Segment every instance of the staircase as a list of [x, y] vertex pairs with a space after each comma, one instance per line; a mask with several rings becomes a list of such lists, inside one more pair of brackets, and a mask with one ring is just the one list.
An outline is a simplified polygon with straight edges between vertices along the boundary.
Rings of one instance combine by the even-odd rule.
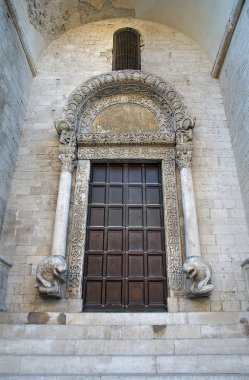
[[249, 313], [228, 312], [224, 313], [91, 313], [76, 314], [72, 313], [9, 313], [1, 312], [0, 317], [0, 379], [9, 380], [64, 380], [140, 380], [144, 379], [201, 380], [215, 379], [220, 380], [249, 379]]

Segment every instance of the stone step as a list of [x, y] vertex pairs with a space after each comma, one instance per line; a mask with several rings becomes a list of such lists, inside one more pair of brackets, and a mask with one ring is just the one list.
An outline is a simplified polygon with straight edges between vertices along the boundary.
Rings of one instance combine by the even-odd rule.
[[80, 376], [68, 375], [61, 375], [57, 376], [51, 375], [44, 376], [38, 375], [31, 375], [32, 377], [24, 375], [16, 376], [8, 376], [0, 374], [0, 379], [9, 380], [153, 380], [151, 379], [158, 380], [248, 380], [248, 374], [238, 374], [210, 375], [198, 375], [200, 374], [182, 375], [167, 374], [161, 375], [154, 374], [146, 375], [133, 375], [135, 374], [125, 375], [119, 374], [118, 376], [106, 375], [100, 375], [86, 376], [78, 375]]
[[0, 358], [1, 375], [15, 374], [20, 375], [72, 375], [102, 375], [107, 374], [116, 375], [121, 374], [138, 375], [161, 374], [161, 375], [170, 374], [248, 374], [249, 372], [249, 355], [169, 355], [153, 356], [149, 355], [145, 356], [64, 356], [49, 355], [45, 356], [32, 356], [28, 355], [24, 356], [17, 355], [13, 356], [3, 355]]
[[119, 374], [118, 376], [106, 375], [100, 375], [86, 376], [78, 375], [80, 376], [65, 375], [53, 376], [49, 375], [45, 376], [37, 375], [32, 375], [32, 377], [24, 375], [16, 376], [8, 376], [0, 374], [0, 379], [9, 380], [152, 380], [150, 379], [159, 380], [248, 380], [248, 374], [239, 374], [211, 375], [198, 375], [200, 374], [182, 375], [167, 374], [161, 375], [154, 374], [146, 375], [133, 375], [135, 374], [125, 375]]
[[5, 355], [139, 355], [187, 355], [228, 354], [244, 354], [249, 355], [249, 338], [235, 338], [231, 339], [189, 339], [165, 340], [161, 339], [149, 340], [121, 340], [118, 342], [111, 340], [78, 340], [32, 339], [14, 339], [8, 340], [2, 339], [0, 342], [0, 354]]
[[190, 339], [213, 338], [243, 338], [248, 337], [249, 333], [248, 324], [210, 325], [136, 325], [113, 325], [100, 326], [84, 325], [80, 326], [72, 325], [12, 325], [2, 324], [0, 327], [0, 338], [7, 339], [49, 339], [52, 337], [55, 339], [69, 340], [73, 338], [77, 340], [86, 339], [93, 340], [91, 339], [132, 340], [150, 340], [158, 338], [166, 340], [169, 339]]
[[135, 325], [172, 324], [183, 325], [187, 324], [192, 325], [198, 325], [207, 324], [216, 325], [244, 323], [249, 323], [249, 312], [199, 312], [177, 313], [124, 313], [61, 313], [49, 312], [16, 313], [0, 312], [0, 324], [51, 324], [84, 325]]
[[221, 380], [249, 379], [249, 312], [241, 313], [107, 313], [83, 313], [79, 314], [61, 313], [0, 313], [0, 379], [9, 380], [60, 380], [136, 380], [162, 379], [185, 380], [208, 380], [212, 379]]

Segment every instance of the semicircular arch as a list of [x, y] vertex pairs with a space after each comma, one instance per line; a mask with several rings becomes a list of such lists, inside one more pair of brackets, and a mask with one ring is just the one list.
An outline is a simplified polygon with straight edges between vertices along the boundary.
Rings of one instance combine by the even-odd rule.
[[63, 112], [63, 118], [55, 122], [56, 129], [59, 134], [64, 130], [78, 132], [79, 120], [85, 117], [89, 114], [88, 110], [96, 99], [100, 99], [111, 95], [137, 93], [142, 94], [150, 98], [155, 105], [155, 113], [163, 115], [168, 115], [169, 122], [169, 126], [172, 132], [186, 127], [193, 124], [192, 119], [188, 112], [183, 100], [181, 96], [172, 85], [159, 77], [153, 74], [137, 70], [124, 70], [120, 71], [115, 71], [103, 74], [93, 77], [76, 88], [69, 97]]

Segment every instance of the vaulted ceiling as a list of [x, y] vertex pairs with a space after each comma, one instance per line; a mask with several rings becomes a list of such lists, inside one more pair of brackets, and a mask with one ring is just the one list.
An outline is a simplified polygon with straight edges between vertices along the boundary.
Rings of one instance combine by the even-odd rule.
[[[35, 40], [34, 36], [31, 36], [33, 27], [36, 39], [40, 41], [40, 45], [44, 48], [51, 41], [71, 29], [78, 27], [87, 23], [106, 19], [119, 17], [126, 18], [136, 18], [148, 20], [161, 23], [173, 27], [182, 32], [197, 42], [206, 53], [212, 62], [214, 61], [234, 4], [237, 0], [12, 0], [23, 24], [23, 28], [27, 35], [27, 40]], [[36, 46], [30, 49], [38, 49], [39, 43], [36, 42]], [[27, 27], [27, 20], [31, 25]]]

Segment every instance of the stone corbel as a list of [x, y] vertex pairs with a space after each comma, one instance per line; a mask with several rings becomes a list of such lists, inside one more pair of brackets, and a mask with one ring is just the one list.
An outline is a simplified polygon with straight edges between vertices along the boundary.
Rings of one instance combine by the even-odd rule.
[[209, 296], [213, 289], [213, 285], [211, 283], [212, 269], [210, 265], [202, 259], [201, 255], [197, 217], [191, 166], [193, 154], [193, 142], [192, 144], [194, 123], [190, 119], [186, 119], [182, 124], [182, 128], [176, 132], [176, 162], [180, 171], [180, 175], [182, 199], [185, 233], [186, 258], [183, 264], [183, 271], [186, 275], [187, 279], [190, 279], [191, 285], [189, 285], [187, 292], [187, 297], [192, 297]]
[[[71, 189], [73, 171], [76, 164], [76, 141], [74, 137], [74, 131], [68, 130], [67, 123], [60, 122], [59, 126], [56, 128], [61, 137], [60, 142], [59, 159], [62, 163], [61, 170], [57, 203], [53, 238], [51, 256], [45, 257], [37, 267], [36, 275], [37, 281], [36, 287], [38, 288], [41, 297], [63, 298], [61, 286], [63, 282], [65, 282], [67, 274], [67, 262], [65, 258], [66, 254], [67, 236], [69, 212]], [[62, 128], [64, 125], [65, 129]]]

